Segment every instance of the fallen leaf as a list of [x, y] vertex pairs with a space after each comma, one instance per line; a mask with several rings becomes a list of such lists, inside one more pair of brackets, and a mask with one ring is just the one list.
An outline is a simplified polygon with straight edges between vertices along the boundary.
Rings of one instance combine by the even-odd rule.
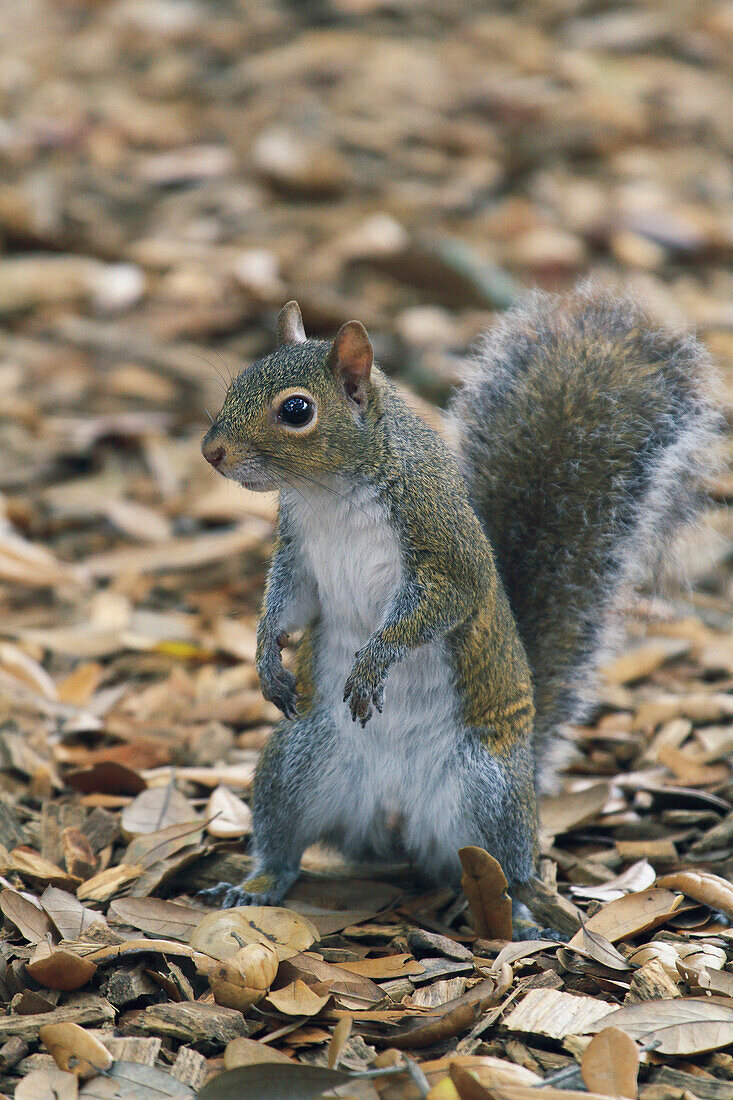
[[278, 1063], [287, 1064], [292, 1064], [292, 1059], [285, 1054], [269, 1045], [247, 1037], [241, 1037], [231, 1040], [227, 1045], [224, 1052], [224, 1064], [226, 1069], [230, 1070], [242, 1066]]
[[306, 918], [286, 908], [252, 906], [213, 912], [204, 917], [192, 933], [189, 942], [194, 947], [223, 961], [231, 958], [245, 943], [260, 943], [271, 944], [277, 952], [281, 961], [309, 948], [319, 937], [317, 930]]
[[209, 820], [207, 827], [209, 834], [218, 838], [235, 838], [247, 836], [252, 832], [252, 814], [247, 804], [240, 799], [227, 787], [220, 785], [210, 795], [206, 809], [206, 816]]
[[507, 893], [507, 881], [498, 861], [482, 848], [470, 846], [459, 850], [463, 873], [461, 884], [468, 900], [475, 930], [479, 936], [491, 939], [512, 940], [511, 902]]
[[610, 787], [607, 783], [595, 783], [580, 790], [564, 792], [556, 797], [542, 799], [540, 807], [541, 828], [543, 833], [551, 837], [566, 833], [579, 826], [595, 819], [602, 810], [608, 800]]
[[152, 898], [127, 897], [115, 899], [110, 905], [109, 914], [120, 921], [157, 936], [175, 938], [185, 943], [189, 941], [191, 934], [201, 921], [205, 911], [194, 907], [175, 902]]
[[131, 804], [125, 807], [121, 816], [121, 827], [124, 835], [129, 839], [144, 834], [157, 832], [171, 826], [186, 824], [195, 824], [199, 819], [189, 802], [175, 787], [170, 784], [164, 787], [152, 787], [142, 791]]
[[317, 1015], [329, 1001], [329, 993], [321, 997], [310, 987], [300, 980], [296, 981], [268, 995], [267, 1002], [283, 1014], [295, 1016], [304, 1016], [308, 1017]]
[[511, 1031], [542, 1035], [554, 1039], [562, 1039], [566, 1036], [587, 1033], [597, 1021], [608, 1016], [608, 1003], [595, 998], [583, 997], [553, 989], [531, 989], [503, 1023]]
[[56, 1068], [46, 1069], [42, 1068], [30, 1072], [19, 1081], [14, 1092], [14, 1100], [77, 1100], [78, 1094], [78, 1079], [75, 1075]]
[[0, 893], [0, 909], [7, 920], [14, 925], [25, 939], [32, 943], [46, 942], [49, 938], [53, 938], [53, 926], [48, 916], [38, 904], [29, 900], [17, 891], [7, 888]]
[[638, 1085], [639, 1053], [635, 1043], [626, 1032], [614, 1027], [607, 1027], [596, 1034], [584, 1052], [581, 1065], [583, 1080], [589, 1091], [636, 1100], [638, 1093]]
[[198, 1094], [197, 1100], [230, 1100], [234, 1097], [256, 1097], [268, 1100], [314, 1100], [326, 1090], [331, 1090], [347, 1083], [354, 1076], [346, 1072], [325, 1068], [299, 1064], [283, 1065], [267, 1063], [260, 1065], [248, 1065], [227, 1071], [208, 1082]]
[[79, 900], [73, 895], [56, 887], [48, 886], [44, 892], [40, 900], [41, 905], [53, 922], [63, 939], [72, 940], [81, 936], [84, 931], [96, 924], [106, 927], [106, 920], [102, 914], [83, 906]]
[[59, 1068], [73, 1073], [80, 1078], [92, 1077], [107, 1070], [111, 1067], [113, 1060], [106, 1047], [96, 1038], [75, 1023], [65, 1022], [47, 1024], [39, 1029], [39, 1038], [51, 1055]]
[[95, 964], [71, 951], [60, 948], [52, 948], [45, 944], [39, 944], [30, 960], [26, 965], [26, 969], [33, 979], [47, 989], [68, 992], [79, 989], [92, 979], [97, 969]]
[[[617, 900], [610, 902], [588, 919], [585, 925], [586, 930], [603, 936], [612, 943], [635, 935], [643, 931], [657, 927], [665, 922], [679, 907], [684, 901], [683, 895], [666, 889], [652, 888], [647, 890], [625, 895]], [[584, 948], [583, 928], [569, 942], [567, 946], [571, 948]]]
[[677, 890], [714, 910], [720, 910], [733, 920], [733, 887], [731, 883], [719, 876], [707, 871], [684, 870], [667, 875], [657, 880], [657, 886], [672, 890]]

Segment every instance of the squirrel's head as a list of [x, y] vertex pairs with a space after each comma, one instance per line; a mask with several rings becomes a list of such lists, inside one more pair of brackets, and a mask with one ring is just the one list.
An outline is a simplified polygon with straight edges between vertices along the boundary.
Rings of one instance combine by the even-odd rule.
[[251, 489], [262, 491], [276, 489], [298, 475], [305, 477], [351, 471], [363, 450], [364, 436], [374, 389], [370, 376], [374, 354], [365, 328], [355, 320], [343, 325], [332, 343], [306, 339], [299, 306], [293, 300], [284, 306], [278, 318], [276, 351], [242, 371], [229, 387], [220, 413], [204, 437], [201, 452], [217, 471]]

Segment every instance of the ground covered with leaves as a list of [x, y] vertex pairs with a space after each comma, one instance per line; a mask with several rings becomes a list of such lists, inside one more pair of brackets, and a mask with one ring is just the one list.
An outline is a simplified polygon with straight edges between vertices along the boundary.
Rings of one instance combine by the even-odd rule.
[[338, 1085], [348, 1097], [523, 1100], [542, 1084], [545, 1094], [733, 1099], [733, 607], [729, 468], [712, 484], [712, 514], [683, 552], [692, 585], [643, 598], [628, 609], [626, 649], [604, 672], [598, 704], [558, 798], [543, 806], [542, 917], [569, 941], [511, 944], [496, 868], [479, 849], [463, 852], [466, 892], [424, 891], [399, 867], [348, 867], [327, 852], [312, 850], [285, 909], [213, 913], [195, 900], [198, 889], [247, 874], [252, 770], [278, 715], [261, 697], [253, 664], [256, 612], [271, 543], [274, 502], [215, 478], [198, 453], [207, 411], [216, 412], [231, 372], [271, 347], [278, 306], [297, 296], [310, 334], [328, 334], [353, 316], [369, 326], [379, 358], [439, 427], [439, 406], [465, 370], [473, 340], [531, 284], [560, 290], [590, 271], [633, 279], [659, 312], [691, 322], [722, 365], [722, 407], [730, 411], [733, 360], [732, 5], [728, 2], [533, 0], [499, 6], [463, 0], [323, 0], [293, 4], [254, 0], [5, 0], [0, 7], [0, 646], [0, 1093], [24, 1100], [143, 1097], [310, 1097]]

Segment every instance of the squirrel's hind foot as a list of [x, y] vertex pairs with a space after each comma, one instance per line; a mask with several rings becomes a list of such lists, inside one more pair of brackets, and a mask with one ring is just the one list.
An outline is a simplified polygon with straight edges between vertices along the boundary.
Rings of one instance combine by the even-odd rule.
[[277, 875], [260, 871], [250, 876], [238, 886], [225, 882], [220, 882], [216, 886], [200, 891], [196, 896], [207, 904], [226, 909], [248, 906], [275, 906], [281, 903], [296, 875]]

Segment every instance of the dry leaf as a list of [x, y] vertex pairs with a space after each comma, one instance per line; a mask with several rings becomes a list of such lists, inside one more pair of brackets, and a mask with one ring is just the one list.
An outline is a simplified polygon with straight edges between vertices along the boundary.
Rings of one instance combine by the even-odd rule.
[[141, 875], [143, 868], [139, 866], [131, 866], [123, 863], [109, 868], [83, 883], [77, 890], [77, 898], [82, 901], [90, 901], [102, 903], [111, 899], [114, 895], [127, 887]]
[[37, 903], [29, 900], [17, 891], [7, 888], [0, 893], [0, 909], [7, 920], [18, 929], [23, 937], [31, 943], [39, 943], [44, 942], [53, 937], [53, 926], [48, 916]]
[[726, 914], [729, 918], [733, 919], [733, 887], [730, 882], [710, 872], [702, 871], [685, 870], [664, 876], [657, 880], [657, 886], [672, 890], [678, 890], [697, 901], [707, 905], [714, 910], [718, 910]]
[[226, 1069], [233, 1069], [239, 1066], [267, 1063], [285, 1063], [292, 1064], [292, 1059], [285, 1054], [275, 1049], [270, 1045], [245, 1037], [232, 1039], [227, 1045], [224, 1052], [224, 1065]]
[[315, 1016], [323, 1009], [328, 1002], [330, 995], [320, 996], [302, 981], [296, 981], [276, 991], [271, 992], [267, 998], [267, 1002], [284, 1014], [295, 1016]]
[[[601, 935], [613, 943], [661, 925], [677, 910], [684, 900], [683, 895], [664, 889], [653, 888], [624, 896], [607, 904], [586, 922], [584, 930]], [[582, 949], [584, 945], [582, 928], [568, 943], [568, 947]]]
[[556, 797], [543, 799], [540, 806], [541, 830], [548, 836], [558, 836], [594, 819], [600, 814], [608, 799], [610, 786], [606, 783], [595, 783], [580, 790], [564, 792]]
[[328, 1068], [333, 1069], [337, 1067], [340, 1056], [351, 1034], [353, 1023], [353, 1019], [349, 1017], [344, 1017], [338, 1022], [333, 1031], [328, 1050]]
[[188, 942], [193, 931], [201, 921], [204, 911], [195, 907], [156, 898], [147, 898], [129, 897], [115, 899], [110, 906], [110, 915], [119, 920], [156, 936], [173, 938]]
[[207, 830], [212, 836], [220, 838], [236, 838], [249, 835], [252, 830], [252, 815], [249, 807], [228, 788], [220, 784], [212, 793], [209, 798], [206, 809], [206, 816], [209, 820]]
[[65, 1072], [55, 1067], [34, 1070], [19, 1080], [14, 1092], [14, 1100], [77, 1100], [78, 1094], [78, 1079], [74, 1074]]
[[637, 1083], [639, 1063], [639, 1055], [636, 1045], [629, 1035], [615, 1027], [607, 1027], [596, 1034], [583, 1054], [581, 1067], [583, 1080], [590, 1092], [597, 1092], [612, 1096], [627, 1097], [631, 1100], [636, 1100], [638, 1089]]
[[593, 1024], [607, 1016], [609, 1007], [606, 1002], [591, 997], [582, 997], [552, 989], [531, 989], [504, 1022], [508, 1030], [542, 1035], [555, 1039], [562, 1039], [568, 1035], [583, 1034], [591, 1030]]
[[246, 943], [265, 943], [274, 947], [281, 961], [309, 948], [320, 937], [316, 929], [306, 918], [286, 908], [250, 906], [210, 913], [202, 919], [191, 935], [189, 942], [194, 947], [222, 961], [230, 960]]
[[72, 940], [81, 936], [83, 932], [96, 924], [106, 927], [106, 921], [102, 914], [84, 907], [74, 895], [49, 885], [42, 895], [40, 901], [43, 908], [55, 925], [63, 939]]
[[485, 938], [512, 940], [512, 918], [511, 901], [506, 893], [507, 881], [499, 863], [482, 848], [470, 846], [459, 850], [463, 873], [461, 884], [468, 900], [474, 927], [478, 935]]
[[59, 948], [51, 948], [47, 945], [39, 944], [26, 967], [32, 978], [47, 989], [69, 992], [80, 988], [93, 978], [97, 968], [95, 964], [67, 950]]
[[143, 834], [158, 832], [169, 827], [189, 824], [193, 825], [200, 820], [186, 798], [172, 785], [162, 787], [152, 787], [142, 791], [129, 806], [123, 810], [121, 818], [121, 827], [125, 836], [130, 839]]
[[52, 1056], [60, 1069], [73, 1073], [80, 1078], [92, 1077], [109, 1069], [113, 1060], [106, 1047], [97, 1039], [77, 1024], [65, 1022], [46, 1024], [39, 1029], [39, 1038]]
[[420, 974], [424, 973], [425, 968], [408, 953], [353, 961], [348, 961], [341, 964], [341, 969], [349, 973], [375, 980], [386, 980], [413, 974]]

